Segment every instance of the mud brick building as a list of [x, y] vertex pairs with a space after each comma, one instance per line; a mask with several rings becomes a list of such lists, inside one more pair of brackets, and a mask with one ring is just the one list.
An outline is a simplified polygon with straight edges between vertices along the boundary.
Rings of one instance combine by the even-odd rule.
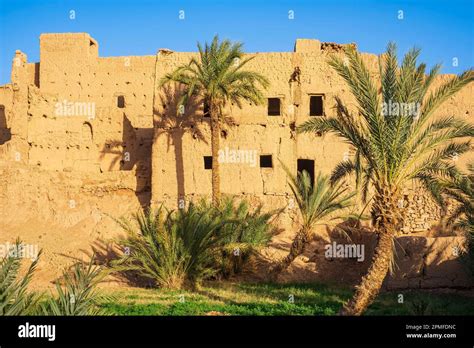
[[[3, 190], [0, 199], [2, 225], [12, 228], [18, 222], [12, 217], [22, 210], [24, 221], [35, 219], [51, 221], [80, 235], [88, 225], [92, 232], [105, 235], [116, 228], [104, 218], [105, 214], [122, 214], [142, 206], [164, 203], [171, 208], [177, 208], [180, 201], [185, 202], [211, 194], [210, 126], [202, 100], [192, 100], [181, 109], [177, 104], [180, 93], [179, 86], [171, 85], [160, 87], [159, 82], [164, 75], [198, 54], [190, 52], [175, 52], [169, 49], [159, 49], [155, 55], [141, 56], [100, 57], [98, 42], [85, 32], [40, 35], [40, 62], [28, 62], [26, 54], [18, 50], [13, 58], [11, 82], [0, 87], [0, 186]], [[224, 194], [245, 197], [255, 204], [263, 203], [266, 209], [287, 208], [280, 219], [281, 226], [290, 232], [296, 218], [296, 210], [292, 208], [292, 197], [282, 163], [294, 171], [306, 169], [312, 176], [319, 171], [329, 173], [343, 158], [350, 158], [355, 151], [333, 135], [297, 134], [296, 127], [312, 117], [328, 117], [336, 114], [334, 96], [340, 97], [352, 112], [357, 113], [356, 103], [345, 83], [327, 63], [329, 54], [343, 55], [344, 44], [326, 43], [310, 39], [297, 39], [293, 52], [248, 53], [255, 58], [245, 67], [259, 72], [268, 78], [271, 84], [265, 92], [267, 102], [259, 106], [244, 103], [242, 108], [230, 104], [224, 111], [226, 122], [222, 129], [221, 147], [230, 151], [255, 154], [254, 165], [238, 160], [221, 163], [221, 189]], [[427, 202], [422, 203], [425, 209], [418, 207], [427, 196], [414, 185], [406, 191], [407, 221], [402, 233], [426, 231], [439, 217], [439, 209]], [[444, 103], [437, 113], [473, 120], [474, 111], [474, 85], [471, 84]], [[363, 57], [375, 78], [379, 74], [378, 56], [363, 52]], [[454, 159], [463, 167], [474, 157], [473, 153]], [[440, 75], [433, 88], [453, 75]]]

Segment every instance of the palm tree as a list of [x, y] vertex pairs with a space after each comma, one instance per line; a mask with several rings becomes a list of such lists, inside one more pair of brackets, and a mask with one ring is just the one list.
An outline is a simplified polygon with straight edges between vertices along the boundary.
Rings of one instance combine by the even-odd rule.
[[265, 100], [260, 88], [267, 88], [269, 83], [265, 77], [258, 73], [242, 69], [253, 57], [243, 58], [242, 43], [233, 43], [228, 40], [220, 41], [216, 35], [211, 44], [206, 43], [203, 48], [198, 42], [199, 59], [192, 58], [189, 63], [179, 67], [171, 73], [165, 75], [161, 80], [160, 86], [172, 81], [183, 85], [185, 89], [180, 105], [184, 105], [192, 97], [200, 97], [209, 108], [211, 131], [212, 169], [212, 203], [217, 206], [220, 196], [220, 180], [218, 156], [221, 124], [223, 120], [223, 108], [230, 102], [234, 103], [241, 109], [243, 100], [259, 105]]
[[[433, 187], [435, 176], [454, 177], [458, 172], [452, 160], [452, 155], [460, 155], [471, 148], [470, 141], [460, 138], [471, 137], [474, 133], [474, 126], [451, 116], [433, 119], [433, 114], [441, 104], [469, 83], [474, 80], [473, 70], [469, 70], [449, 80], [433, 92], [427, 93], [441, 66], [435, 66], [425, 75], [426, 64], [416, 65], [420, 50], [413, 47], [405, 56], [400, 67], [398, 63], [395, 44], [389, 43], [385, 54], [380, 59], [380, 84], [373, 79], [358, 52], [352, 46], [346, 49], [346, 61], [334, 55], [329, 59], [329, 63], [346, 82], [357, 102], [360, 117], [353, 116], [344, 105], [340, 99], [336, 98], [338, 113], [336, 117], [310, 119], [298, 128], [299, 132], [309, 132], [334, 133], [356, 148], [355, 159], [342, 162], [336, 166], [332, 175], [333, 182], [351, 173], [355, 173], [359, 186], [367, 193], [369, 185], [374, 192], [371, 210], [373, 226], [378, 235], [378, 239], [371, 265], [367, 273], [356, 288], [354, 296], [343, 308], [341, 314], [350, 315], [360, 315], [374, 300], [390, 267], [393, 257], [393, 238], [402, 221], [401, 209], [399, 203], [402, 189], [408, 181], [416, 180], [429, 189]], [[416, 105], [418, 112], [413, 113], [405, 108], [402, 112], [382, 113], [386, 105], [408, 105]]]
[[289, 267], [296, 257], [304, 253], [306, 246], [312, 239], [315, 226], [319, 224], [340, 218], [333, 213], [350, 206], [354, 193], [347, 193], [348, 188], [343, 186], [342, 182], [331, 186], [329, 176], [318, 174], [313, 186], [310, 175], [305, 171], [299, 172], [295, 177], [285, 168], [288, 174], [290, 187], [297, 203], [301, 217], [301, 226], [293, 241], [288, 255], [273, 268], [272, 273], [276, 275]]

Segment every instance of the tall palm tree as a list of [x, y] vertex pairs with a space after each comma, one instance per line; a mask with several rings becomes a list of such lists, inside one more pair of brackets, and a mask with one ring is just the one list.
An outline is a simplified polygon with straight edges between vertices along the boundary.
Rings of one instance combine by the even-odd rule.
[[243, 100], [256, 104], [261, 104], [265, 99], [260, 88], [267, 88], [269, 84], [267, 79], [259, 73], [243, 69], [244, 67], [253, 57], [244, 58], [241, 43], [234, 43], [228, 40], [220, 42], [216, 35], [211, 44], [205, 43], [204, 47], [198, 42], [199, 59], [192, 58], [189, 63], [179, 67], [171, 73], [165, 75], [159, 84], [163, 85], [171, 81], [180, 83], [186, 88], [181, 101], [182, 106], [192, 97], [198, 97], [203, 99], [205, 105], [209, 107], [211, 130], [212, 167], [212, 204], [217, 205], [220, 198], [220, 181], [218, 155], [220, 141], [221, 125], [223, 118], [223, 108], [230, 102], [234, 103], [241, 109]]
[[347, 193], [348, 189], [341, 182], [331, 186], [329, 176], [323, 175], [319, 173], [313, 186], [310, 175], [305, 171], [300, 172], [295, 176], [289, 173], [289, 171], [285, 168], [288, 174], [290, 187], [297, 203], [301, 217], [301, 225], [293, 241], [288, 255], [273, 268], [272, 273], [276, 275], [289, 267], [296, 257], [304, 253], [306, 246], [312, 239], [316, 225], [326, 223], [341, 217], [334, 213], [340, 210], [350, 206], [354, 193]]
[[[355, 171], [357, 181], [366, 193], [370, 185], [374, 193], [371, 209], [373, 226], [378, 235], [378, 239], [371, 265], [367, 273], [356, 288], [354, 296], [343, 308], [341, 314], [352, 315], [360, 315], [374, 300], [390, 267], [393, 257], [393, 238], [402, 221], [401, 209], [398, 203], [401, 197], [401, 192], [406, 183], [415, 179], [430, 189], [436, 175], [452, 177], [459, 173], [452, 160], [452, 155], [460, 155], [471, 148], [470, 141], [462, 138], [474, 136], [474, 126], [450, 116], [433, 119], [433, 113], [443, 102], [474, 80], [474, 70], [468, 70], [448, 81], [432, 92], [427, 93], [441, 66], [435, 66], [425, 75], [426, 64], [416, 64], [420, 49], [413, 48], [405, 56], [400, 67], [398, 63], [395, 44], [389, 43], [386, 52], [380, 59], [380, 82], [374, 80], [359, 54], [354, 48], [350, 47], [345, 51], [347, 60], [333, 55], [328, 62], [346, 82], [357, 102], [360, 116], [356, 117], [349, 112], [340, 99], [336, 99], [339, 114], [335, 117], [310, 119], [298, 128], [300, 132], [309, 132], [334, 133], [356, 148], [355, 159], [340, 163], [334, 170], [332, 177], [333, 182]], [[405, 108], [400, 112], [383, 113], [386, 105], [416, 105], [418, 112], [413, 113]]]

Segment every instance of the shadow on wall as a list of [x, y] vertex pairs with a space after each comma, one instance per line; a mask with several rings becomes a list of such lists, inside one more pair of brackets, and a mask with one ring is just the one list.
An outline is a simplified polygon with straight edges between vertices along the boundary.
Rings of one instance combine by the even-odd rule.
[[[377, 234], [372, 230], [361, 225], [354, 221], [347, 220], [332, 228], [327, 227], [325, 232], [316, 233], [314, 239], [307, 248], [303, 256], [297, 259], [287, 271], [281, 274], [280, 281], [289, 282], [325, 282], [343, 284], [352, 286], [358, 284], [360, 280], [367, 272], [373, 257]], [[423, 236], [399, 236], [394, 241], [395, 252], [393, 266], [393, 272], [389, 273], [384, 282], [384, 290], [425, 288], [472, 288], [474, 282], [463, 259], [466, 251], [465, 239], [461, 236], [451, 236], [434, 238]], [[262, 259], [261, 264], [260, 274], [264, 275], [267, 269], [275, 261]], [[291, 242], [287, 242], [272, 245], [276, 248], [288, 252]], [[259, 279], [268, 280], [265, 276], [260, 276]]]
[[168, 85], [163, 87], [160, 96], [161, 111], [154, 109], [154, 119], [157, 120], [155, 124], [157, 131], [156, 137], [167, 136], [167, 147], [166, 151], [169, 151], [170, 146], [174, 146], [174, 151], [176, 167], [177, 182], [178, 204], [180, 199], [184, 199], [186, 194], [185, 190], [185, 186], [183, 148], [183, 139], [186, 133], [190, 134], [193, 138], [208, 143], [199, 127], [199, 123], [208, 122], [203, 113], [204, 104], [201, 98], [192, 98], [185, 104], [184, 108], [180, 108], [180, 99], [183, 94], [183, 89], [176, 85]]
[[6, 114], [4, 105], [0, 105], [0, 145], [2, 145], [11, 139], [11, 132], [9, 128], [7, 128], [7, 125]]
[[135, 193], [142, 207], [145, 209], [149, 207], [151, 196], [151, 151], [153, 136], [153, 128], [134, 128], [131, 122], [124, 112], [122, 126], [122, 141], [115, 140], [106, 142], [103, 147], [99, 158], [102, 162], [107, 155], [113, 154], [113, 157], [108, 166], [107, 170], [110, 171], [118, 170], [123, 171], [129, 171], [135, 168], [136, 182]]

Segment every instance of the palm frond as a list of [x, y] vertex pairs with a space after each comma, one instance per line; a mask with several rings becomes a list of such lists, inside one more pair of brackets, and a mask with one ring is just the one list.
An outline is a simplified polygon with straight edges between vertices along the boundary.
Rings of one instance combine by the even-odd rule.
[[37, 267], [41, 254], [41, 250], [35, 259], [31, 264], [23, 277], [19, 279], [19, 273], [22, 260], [19, 251], [24, 246], [18, 238], [13, 246], [14, 252], [7, 250], [7, 254], [0, 261], [0, 315], [28, 315], [37, 314], [39, 302], [42, 296], [28, 291], [28, 287], [34, 272]]

